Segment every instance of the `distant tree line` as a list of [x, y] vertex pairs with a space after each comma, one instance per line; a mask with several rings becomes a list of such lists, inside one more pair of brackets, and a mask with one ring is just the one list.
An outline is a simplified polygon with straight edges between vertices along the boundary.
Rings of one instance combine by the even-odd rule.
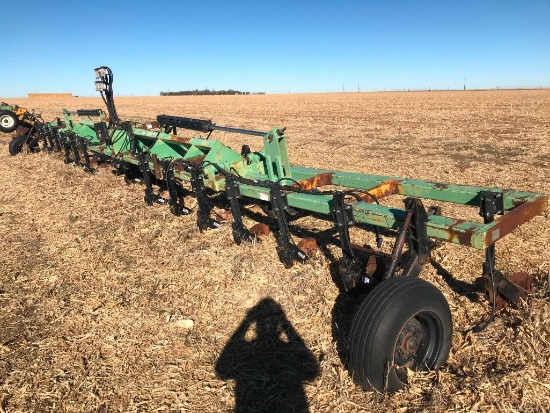
[[[227, 90], [212, 90], [206, 89], [200, 90], [196, 89], [194, 90], [176, 91], [172, 92], [168, 91], [169, 92], [160, 92], [160, 96], [178, 96], [199, 95], [250, 95], [252, 92], [244, 92], [236, 90], [231, 89]], [[263, 92], [257, 92], [251, 94], [266, 94]]]

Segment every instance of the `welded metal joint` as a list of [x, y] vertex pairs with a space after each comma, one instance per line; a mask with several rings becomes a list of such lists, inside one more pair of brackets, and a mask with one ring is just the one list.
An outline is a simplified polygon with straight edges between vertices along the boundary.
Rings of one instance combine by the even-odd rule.
[[480, 216], [482, 216], [486, 224], [494, 221], [494, 215], [504, 215], [504, 198], [501, 192], [484, 191], [480, 193]]
[[406, 276], [410, 277], [418, 276], [422, 269], [423, 265], [430, 261], [430, 247], [426, 227], [428, 220], [428, 215], [420, 199], [416, 198], [407, 198], [404, 200], [406, 213], [404, 221], [396, 239], [391, 255], [389, 264], [384, 275], [384, 280], [395, 276], [397, 266], [400, 260], [406, 240], [409, 248], [409, 257], [403, 268], [399, 276]]
[[410, 208], [413, 209], [413, 213], [409, 230], [407, 233], [407, 241], [409, 250], [411, 255], [408, 261], [403, 268], [402, 276], [418, 276], [421, 270], [423, 265], [427, 264], [431, 259], [430, 244], [427, 234], [428, 213], [424, 207], [422, 201], [417, 198], [406, 198], [404, 202], [407, 210]]

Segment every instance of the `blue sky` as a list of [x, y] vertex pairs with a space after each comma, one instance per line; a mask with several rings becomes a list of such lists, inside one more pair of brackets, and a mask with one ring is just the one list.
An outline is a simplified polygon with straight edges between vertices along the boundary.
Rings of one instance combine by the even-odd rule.
[[465, 77], [467, 88], [518, 87], [550, 87], [550, 0], [376, 1], [242, 1], [148, 1], [134, 0], [102, 1], [17, 0], [3, 3], [0, 97], [23, 97], [30, 92], [71, 92], [76, 95], [95, 95], [93, 68], [106, 64], [113, 70], [115, 95], [158, 95], [160, 91], [195, 89], [233, 89], [271, 93], [356, 91], [359, 85], [361, 90], [432, 89], [462, 88]]

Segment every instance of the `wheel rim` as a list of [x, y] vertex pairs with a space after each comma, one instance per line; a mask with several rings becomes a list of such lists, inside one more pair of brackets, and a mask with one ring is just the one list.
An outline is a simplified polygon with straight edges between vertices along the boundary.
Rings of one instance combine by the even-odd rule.
[[6, 115], [1, 115], [0, 118], [0, 125], [5, 128], [10, 128], [14, 126], [15, 125], [15, 121], [12, 116]]
[[395, 347], [394, 356], [394, 363], [398, 369], [425, 370], [431, 368], [438, 358], [442, 341], [442, 324], [440, 319], [430, 312], [423, 312], [416, 315], [407, 322], [399, 334]]

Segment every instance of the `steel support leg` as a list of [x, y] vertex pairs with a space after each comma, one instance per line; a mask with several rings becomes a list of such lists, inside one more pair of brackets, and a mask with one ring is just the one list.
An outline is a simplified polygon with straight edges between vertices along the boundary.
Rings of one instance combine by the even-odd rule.
[[238, 199], [241, 197], [238, 183], [232, 175], [227, 175], [225, 184], [226, 194], [227, 197], [230, 202], [233, 219], [232, 224], [232, 230], [234, 242], [238, 245], [240, 245], [242, 240], [251, 242], [254, 238], [254, 236], [243, 224], [240, 205]]
[[173, 164], [169, 161], [165, 161], [163, 164], [163, 177], [165, 181], [170, 198], [169, 202], [170, 210], [176, 216], [189, 214], [190, 210], [181, 205], [173, 169]]
[[197, 215], [197, 223], [200, 233], [210, 228], [210, 229], [219, 228], [221, 224], [210, 217], [212, 209], [206, 197], [202, 172], [198, 167], [192, 167], [191, 172], [191, 186], [196, 195], [198, 204]]
[[288, 205], [285, 193], [280, 190], [280, 186], [272, 183], [270, 191], [270, 197], [272, 206], [272, 210], [276, 217], [278, 229], [277, 244], [278, 244], [277, 249], [279, 257], [286, 268], [292, 267], [293, 261], [304, 262], [307, 260], [307, 255], [292, 242], [291, 235], [289, 230], [286, 212], [288, 209]]

